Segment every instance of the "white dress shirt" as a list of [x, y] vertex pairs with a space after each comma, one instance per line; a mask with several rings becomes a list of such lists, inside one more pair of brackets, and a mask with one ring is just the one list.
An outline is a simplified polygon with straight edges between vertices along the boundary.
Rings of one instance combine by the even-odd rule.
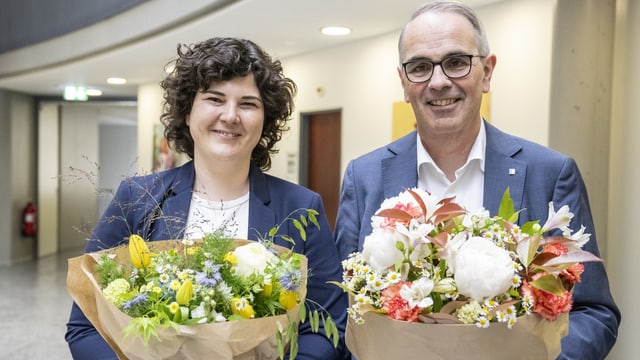
[[463, 166], [456, 170], [455, 175], [455, 179], [452, 183], [435, 163], [420, 141], [419, 135], [417, 135], [417, 157], [418, 187], [435, 195], [439, 195], [445, 197], [455, 196], [455, 202], [463, 206], [470, 212], [474, 212], [480, 209], [483, 205], [484, 165], [485, 158], [486, 136], [484, 122], [481, 122], [481, 128], [471, 149], [467, 160]]

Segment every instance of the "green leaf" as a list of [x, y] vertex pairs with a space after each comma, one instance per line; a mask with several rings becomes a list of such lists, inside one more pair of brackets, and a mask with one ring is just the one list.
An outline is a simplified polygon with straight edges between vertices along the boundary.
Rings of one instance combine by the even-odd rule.
[[280, 237], [285, 241], [286, 241], [294, 245], [295, 245], [295, 240], [289, 236], [287, 235], [281, 235]]
[[339, 339], [339, 334], [337, 330], [337, 325], [336, 327], [335, 323], [331, 317], [330, 316], [325, 319], [323, 323], [326, 337], [333, 340], [334, 347], [337, 347]]
[[553, 294], [557, 296], [562, 296], [564, 292], [565, 288], [563, 287], [561, 279], [552, 275], [548, 274], [530, 282], [529, 284], [534, 287], [547, 292]]
[[401, 259], [399, 260], [394, 264], [395, 268], [395, 271], [398, 272], [399, 272], [404, 262], [404, 261], [405, 260]]
[[298, 351], [298, 328], [297, 326], [293, 326], [295, 331], [294, 332], [291, 339], [290, 344], [289, 358], [291, 359], [295, 359], [297, 355]]
[[521, 231], [524, 233], [529, 234], [533, 234], [539, 232], [534, 230], [537, 226], [539, 229], [539, 220], [535, 220], [537, 221], [530, 221], [521, 226]]
[[525, 236], [523, 240], [519, 243], [517, 245], [516, 251], [520, 260], [525, 267], [529, 267], [536, 255], [540, 242], [540, 235], [533, 235], [531, 236]]
[[306, 311], [306, 306], [304, 302], [301, 302], [299, 310], [300, 322], [303, 323], [306, 321], [307, 312]]
[[434, 293], [432, 291], [431, 296], [433, 300], [433, 305], [432, 311], [435, 313], [439, 312], [443, 305], [443, 302], [441, 297], [440, 294]]
[[312, 331], [316, 333], [319, 331], [319, 315], [317, 310], [314, 310], [311, 314], [309, 320]]
[[275, 226], [269, 230], [268, 234], [269, 238], [271, 238], [272, 239], [275, 235], [279, 229], [279, 227], [277, 226]]
[[303, 241], [306, 241], [306, 231], [304, 227], [301, 222], [296, 219], [294, 219], [292, 220], [294, 225], [298, 230]]
[[308, 225], [308, 222], [306, 216], [304, 215], [300, 215], [300, 220], [305, 227], [309, 226]]
[[514, 208], [514, 204], [510, 195], [510, 189], [507, 187], [503, 194], [499, 207], [498, 213], [497, 215], [503, 219], [509, 219], [515, 212]]
[[290, 322], [287, 327], [285, 338], [285, 339], [289, 343], [294, 336], [297, 327], [295, 324], [295, 322]]
[[[345, 285], [340, 282], [336, 281], [327, 281], [326, 283], [334, 285], [340, 287], [343, 291], [355, 296], [355, 293], [349, 287]], [[303, 322], [304, 322], [304, 320], [300, 320]]]
[[281, 326], [281, 325], [278, 321], [278, 324], [280, 328], [278, 332], [276, 332], [277, 347], [278, 353], [280, 359], [284, 359], [284, 345], [282, 337]]
[[182, 320], [182, 311], [179, 309], [174, 315], [173, 313], [173, 317], [172, 321], [178, 323], [180, 323]]
[[158, 340], [160, 340], [157, 331], [157, 325], [152, 318], [145, 317], [141, 317], [137, 318], [133, 318], [124, 330], [125, 338], [133, 334], [142, 336], [145, 345], [147, 346], [152, 335]]
[[319, 223], [317, 219], [318, 211], [312, 209], [308, 209], [308, 217], [311, 222], [319, 229], [320, 227]]

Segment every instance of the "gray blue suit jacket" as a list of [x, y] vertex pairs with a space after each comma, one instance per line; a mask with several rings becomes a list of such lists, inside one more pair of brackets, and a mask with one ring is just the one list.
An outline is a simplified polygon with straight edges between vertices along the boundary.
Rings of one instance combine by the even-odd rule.
[[[281, 222], [296, 209], [314, 209], [318, 211], [319, 231], [314, 225], [307, 228], [307, 241], [299, 239], [299, 232], [289, 220], [281, 229], [279, 234], [287, 234], [297, 241], [293, 251], [306, 255], [311, 275], [308, 279], [307, 298], [323, 306], [331, 315], [343, 336], [346, 320], [347, 297], [340, 288], [325, 283], [330, 280], [341, 281], [341, 266], [320, 195], [306, 188], [263, 173], [253, 165], [250, 171], [249, 220], [248, 239], [257, 240], [259, 234], [266, 236], [270, 229]], [[157, 174], [135, 177], [122, 181], [113, 199], [101, 218], [89, 240], [85, 252], [91, 252], [127, 243], [130, 234], [136, 233], [149, 240], [177, 239], [183, 238], [195, 177], [195, 171], [192, 161], [183, 166]], [[65, 336], [74, 359], [115, 359], [114, 353], [87, 319], [77, 305], [73, 305]], [[312, 333], [308, 321], [300, 326], [299, 348], [298, 359], [342, 359], [345, 355], [343, 342], [337, 350], [323, 334]], [[290, 248], [291, 244], [276, 238], [276, 244]], [[307, 304], [307, 309], [314, 309], [313, 305]]]
[[[548, 148], [505, 133], [486, 122], [486, 144], [483, 206], [493, 215], [497, 214], [500, 201], [505, 189], [509, 188], [516, 209], [524, 209], [519, 218], [519, 224], [535, 220], [546, 221], [548, 214], [548, 203], [553, 202], [556, 209], [563, 205], [568, 205], [574, 214], [570, 227], [576, 230], [583, 224], [586, 228], [585, 232], [592, 234], [584, 249], [599, 255], [586, 187], [574, 160]], [[362, 250], [363, 239], [372, 231], [371, 219], [384, 199], [396, 196], [405, 189], [417, 186], [417, 166], [416, 131], [400, 139], [351, 161], [348, 165], [344, 175], [335, 231], [335, 238], [341, 257], [345, 258], [352, 252]], [[570, 334], [563, 339], [561, 359], [603, 359], [615, 343], [621, 315], [611, 295], [603, 263], [586, 263], [581, 283], [574, 287], [574, 305], [570, 315]]]

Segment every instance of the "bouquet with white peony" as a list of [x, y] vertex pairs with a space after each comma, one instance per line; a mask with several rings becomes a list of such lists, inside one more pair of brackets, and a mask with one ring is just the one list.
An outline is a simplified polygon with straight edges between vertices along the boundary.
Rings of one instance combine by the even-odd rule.
[[[308, 320], [312, 328], [317, 331], [321, 317], [327, 337], [337, 345], [339, 335], [335, 323], [322, 307], [306, 298], [307, 270], [307, 258], [273, 242], [279, 228], [275, 228], [258, 241], [234, 239], [223, 236], [221, 232], [206, 234], [199, 240], [169, 240], [148, 242], [136, 234], [130, 235], [128, 244], [70, 259], [67, 286], [72, 297], [96, 329], [113, 349], [120, 359], [276, 359], [297, 356], [298, 324]], [[314, 210], [307, 210], [297, 218], [287, 217], [284, 221], [293, 221], [301, 232], [301, 238], [305, 241], [304, 227], [310, 224], [318, 226]], [[312, 302], [308, 308], [304, 302]]]
[[[419, 356], [446, 357], [455, 345], [457, 357], [472, 357], [480, 351], [492, 359], [510, 358], [515, 353], [527, 353], [535, 359], [544, 358], [553, 359], [560, 353], [560, 341], [567, 333], [569, 312], [572, 304], [571, 291], [574, 284], [579, 281], [586, 261], [601, 261], [597, 257], [580, 249], [590, 238], [583, 228], [573, 233], [568, 227], [573, 215], [565, 205], [556, 212], [553, 203], [549, 203], [549, 218], [542, 226], [536, 221], [517, 226], [518, 212], [514, 210], [508, 189], [502, 199], [498, 215], [491, 217], [486, 210], [470, 214], [452, 198], [439, 198], [419, 189], [409, 189], [392, 198], [385, 200], [372, 220], [373, 232], [365, 238], [362, 253], [353, 253], [343, 263], [343, 281], [338, 285], [351, 294], [346, 340], [348, 347], [357, 358], [384, 359], [407, 349]], [[560, 229], [563, 236], [548, 236], [549, 231]], [[512, 341], [503, 342], [505, 335]]]

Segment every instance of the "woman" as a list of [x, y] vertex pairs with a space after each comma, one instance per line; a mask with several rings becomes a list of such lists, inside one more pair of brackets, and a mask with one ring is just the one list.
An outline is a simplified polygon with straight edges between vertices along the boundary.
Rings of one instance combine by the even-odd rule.
[[[193, 160], [180, 167], [155, 174], [124, 180], [89, 240], [86, 253], [123, 244], [131, 233], [136, 233], [149, 240], [196, 238], [221, 228], [231, 237], [256, 240], [297, 209], [314, 209], [319, 212], [320, 229], [308, 227], [306, 241], [297, 241], [293, 250], [307, 256], [312, 274], [308, 280], [307, 298], [322, 305], [331, 315], [342, 335], [345, 327], [347, 299], [338, 287], [326, 284], [328, 280], [341, 280], [341, 267], [320, 196], [306, 188], [263, 173], [271, 164], [270, 155], [276, 152], [274, 146], [280, 139], [293, 110], [293, 98], [297, 89], [293, 81], [283, 76], [281, 65], [251, 41], [231, 38], [214, 38], [191, 46], [179, 45], [174, 69], [161, 83], [165, 105], [161, 120], [165, 126], [165, 136], [177, 150]], [[66, 340], [75, 359], [115, 358], [114, 353], [74, 303], [67, 329]], [[336, 350], [323, 333], [313, 333], [307, 321], [300, 326], [298, 359], [338, 359], [344, 356], [342, 343]], [[280, 233], [298, 238], [299, 231], [288, 221]]]

